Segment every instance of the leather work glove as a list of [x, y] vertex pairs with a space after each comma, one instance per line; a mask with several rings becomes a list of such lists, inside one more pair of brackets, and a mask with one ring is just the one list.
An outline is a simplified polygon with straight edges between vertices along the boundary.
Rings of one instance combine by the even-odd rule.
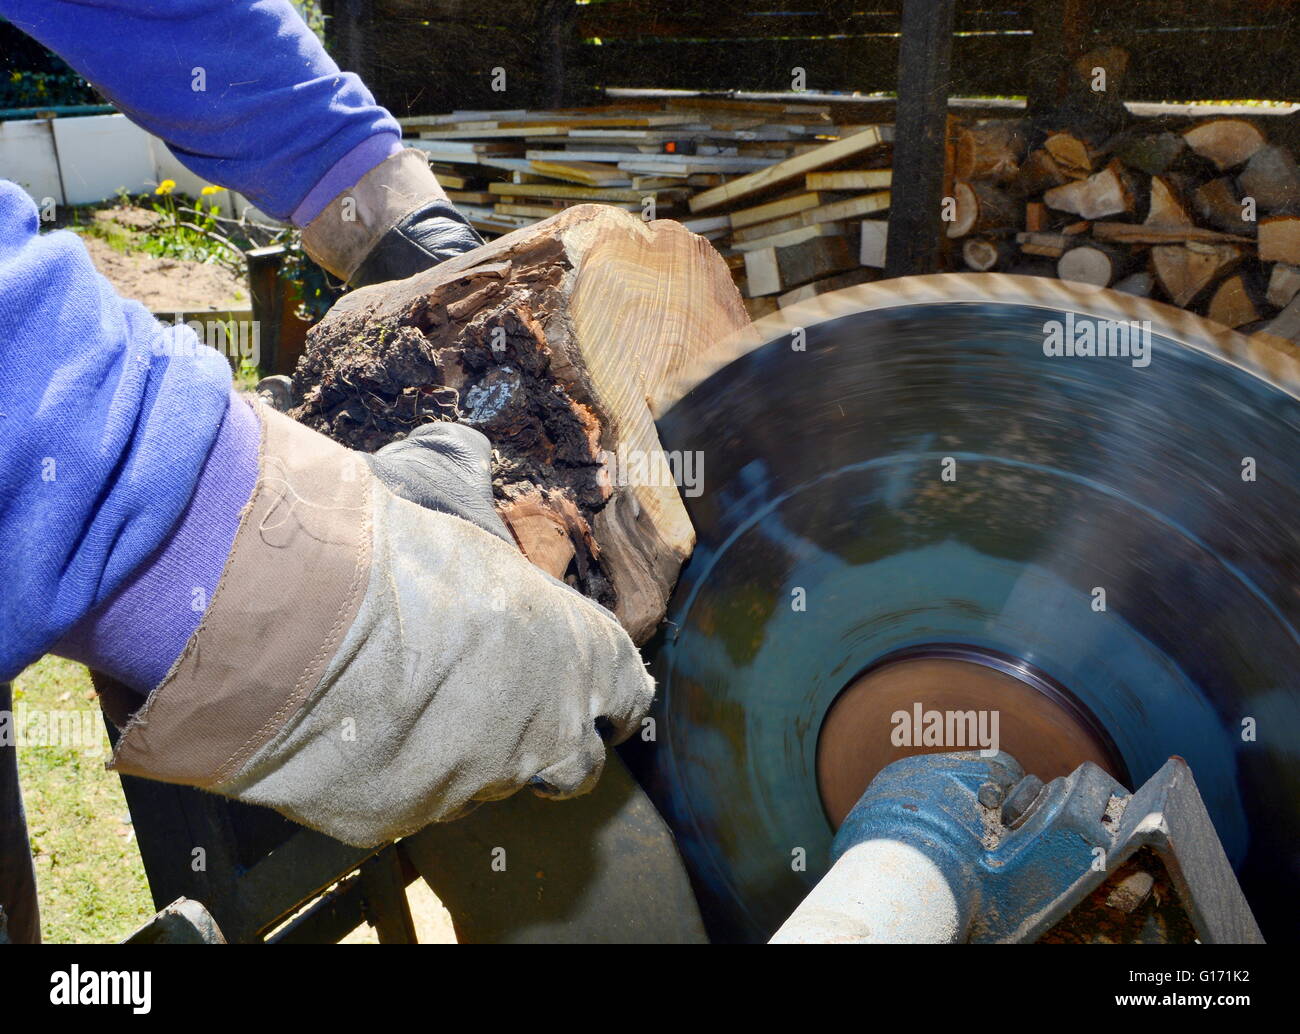
[[302, 231], [303, 248], [318, 264], [353, 287], [406, 278], [481, 245], [483, 241], [447, 198], [422, 152], [409, 148], [389, 157], [361, 178], [354, 187], [335, 198]]
[[404, 439], [391, 443], [372, 454], [361, 454], [376, 477], [388, 490], [428, 509], [461, 517], [513, 545], [514, 540], [494, 508], [491, 480], [491, 443], [481, 432], [462, 424], [451, 422], [435, 422], [419, 426]]
[[[466, 425], [452, 422], [432, 422], [416, 428], [403, 439], [391, 443], [374, 454], [361, 454], [379, 481], [396, 494], [430, 509], [459, 516], [508, 542], [515, 542], [494, 507], [490, 471], [492, 448], [490, 441], [480, 432]], [[291, 379], [284, 375], [273, 375], [262, 379], [255, 388], [259, 399], [278, 412], [287, 412], [294, 404]]]
[[602, 770], [608, 738], [621, 741], [637, 728], [653, 697], [653, 684], [633, 643], [609, 612], [527, 562], [491, 509], [487, 442], [471, 429], [448, 423], [427, 427], [367, 458], [259, 404], [263, 434], [259, 478], [204, 619], [173, 668], [126, 727], [111, 765], [122, 773], [193, 785], [270, 808], [353, 845], [374, 846], [529, 786], [542, 795], [563, 798], [590, 790]]

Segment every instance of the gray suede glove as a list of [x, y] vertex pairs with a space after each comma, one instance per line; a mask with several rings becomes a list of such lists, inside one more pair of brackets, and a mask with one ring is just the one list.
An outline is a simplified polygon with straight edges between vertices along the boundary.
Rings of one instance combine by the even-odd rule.
[[404, 439], [393, 443], [365, 457], [377, 479], [392, 492], [428, 509], [461, 517], [513, 545], [514, 540], [494, 508], [491, 480], [491, 444], [483, 434], [468, 426], [451, 422], [436, 422], [419, 426]]
[[544, 796], [567, 797], [590, 790], [603, 768], [607, 743], [633, 735], [651, 703], [654, 684], [629, 636], [608, 611], [527, 562], [491, 512], [487, 442], [473, 430], [449, 423], [426, 427], [370, 458], [353, 452], [274, 411], [259, 408], [264, 428], [259, 477], [205, 618], [174, 667], [124, 731], [113, 764], [122, 773], [193, 785], [273, 809], [351, 844], [374, 846], [527, 787]]

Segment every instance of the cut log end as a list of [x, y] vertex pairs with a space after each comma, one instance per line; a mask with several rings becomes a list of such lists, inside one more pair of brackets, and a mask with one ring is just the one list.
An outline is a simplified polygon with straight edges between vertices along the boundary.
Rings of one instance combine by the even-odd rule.
[[457, 420], [481, 430], [494, 445], [493, 488], [498, 508], [526, 557], [612, 610], [637, 642], [647, 639], [662, 619], [669, 593], [694, 541], [669, 458], [664, 456], [653, 423], [654, 413], [672, 404], [672, 385], [716, 343], [749, 322], [725, 263], [708, 244], [673, 222], [647, 223], [609, 207], [579, 206], [404, 281], [364, 289], [346, 297], [309, 336], [308, 348], [293, 378], [303, 402], [293, 415], [343, 444], [371, 452], [430, 420]]

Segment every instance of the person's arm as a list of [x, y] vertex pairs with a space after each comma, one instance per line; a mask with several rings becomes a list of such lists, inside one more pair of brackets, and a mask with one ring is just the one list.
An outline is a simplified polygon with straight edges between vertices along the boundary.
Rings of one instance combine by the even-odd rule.
[[59, 54], [135, 122], [165, 141], [182, 164], [212, 183], [241, 192], [268, 214], [304, 228], [304, 248], [326, 269], [355, 286], [408, 276], [482, 242], [449, 202], [419, 151], [402, 151], [399, 125], [354, 74], [341, 71], [287, 0], [0, 0], [0, 14]]
[[[165, 328], [140, 304], [118, 298], [94, 268], [78, 237], [68, 232], [39, 233], [36, 206], [18, 186], [0, 181], [0, 558], [0, 631], [0, 679], [10, 678], [72, 629], [87, 613], [114, 593], [155, 555], [194, 496], [205, 463], [221, 469], [217, 494], [247, 500], [255, 481], [257, 439], [232, 403], [230, 369], [225, 357], [199, 344], [187, 327]], [[179, 563], [190, 574], [188, 596], [211, 591], [236, 527], [229, 519], [212, 519], [194, 548], [210, 549], [217, 563], [192, 557]], [[182, 646], [200, 616], [180, 597], [161, 606], [185, 619], [179, 632]], [[213, 451], [226, 424], [230, 426], [221, 449]], [[159, 660], [163, 673], [173, 658]]]
[[353, 73], [342, 73], [287, 0], [0, 0], [0, 14], [62, 57], [131, 119], [165, 141], [185, 166], [210, 182], [242, 192], [267, 214], [304, 225], [334, 196], [400, 148], [400, 127]]

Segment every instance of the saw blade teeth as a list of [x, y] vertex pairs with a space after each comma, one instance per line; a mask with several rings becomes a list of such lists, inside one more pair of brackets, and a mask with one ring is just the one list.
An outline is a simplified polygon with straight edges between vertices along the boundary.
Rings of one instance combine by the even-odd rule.
[[820, 295], [768, 315], [717, 344], [679, 376], [664, 396], [673, 403], [731, 362], [768, 343], [823, 322], [866, 311], [935, 303], [995, 303], [1036, 306], [1055, 311], [1069, 311], [1109, 320], [1150, 322], [1153, 332], [1227, 361], [1300, 399], [1300, 347], [1286, 339], [1260, 332], [1249, 337], [1183, 309], [1121, 292], [1052, 278], [993, 273], [960, 273], [910, 277], [874, 282]]

